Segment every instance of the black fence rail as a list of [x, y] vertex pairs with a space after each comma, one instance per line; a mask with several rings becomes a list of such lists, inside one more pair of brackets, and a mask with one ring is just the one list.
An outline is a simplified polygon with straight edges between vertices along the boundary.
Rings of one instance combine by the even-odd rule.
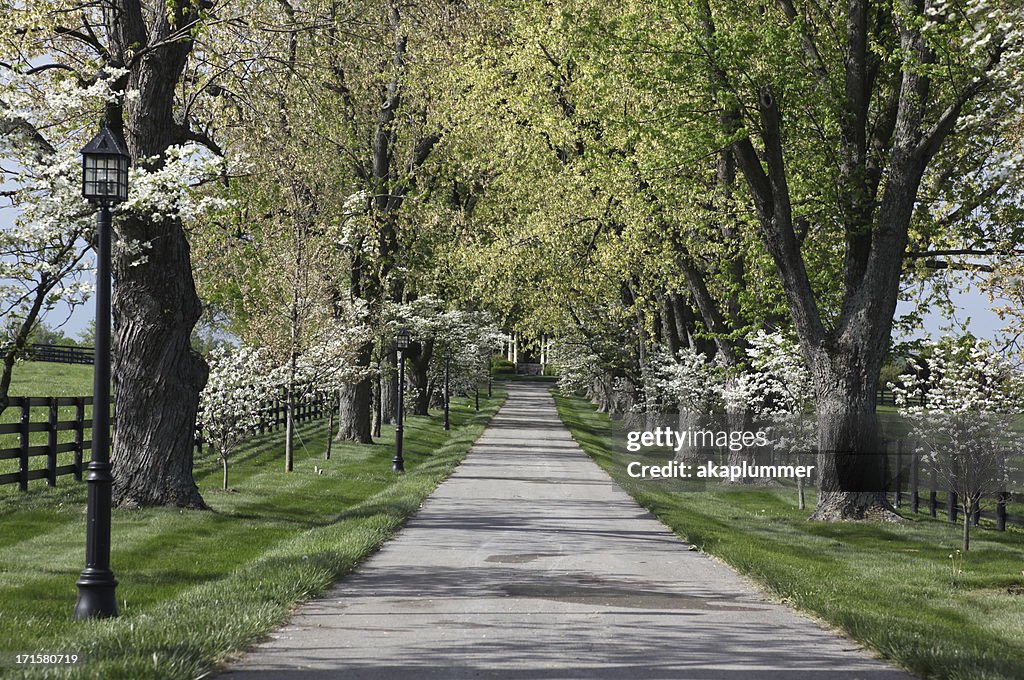
[[[0, 474], [0, 485], [17, 483], [20, 490], [27, 491], [29, 480], [46, 479], [48, 486], [55, 486], [58, 476], [71, 475], [78, 481], [82, 481], [82, 452], [91, 449], [91, 417], [92, 397], [9, 397], [9, 408], [19, 414], [18, 422], [0, 424], [0, 437], [17, 435], [18, 447], [0, 448], [0, 461], [18, 460], [18, 471]], [[74, 456], [71, 463], [58, 465], [58, 454], [70, 453]], [[72, 441], [57, 443], [61, 432], [72, 432]], [[33, 439], [39, 440], [40, 436], [32, 437], [36, 433], [46, 433], [46, 444], [32, 443]], [[45, 467], [32, 469], [34, 460], [45, 457]], [[62, 409], [73, 413], [72, 418], [62, 420], [60, 414]], [[32, 420], [33, 413], [45, 413], [45, 419]], [[86, 407], [90, 408], [90, 414], [86, 418]]]
[[[952, 522], [957, 522], [962, 509], [958, 503], [957, 492], [942, 487], [934, 466], [916, 452], [916, 442], [908, 440], [890, 441], [888, 459], [892, 468], [887, 476], [890, 481], [888, 492], [892, 497], [892, 502], [895, 508], [909, 507], [911, 513], [926, 512], [936, 518], [940, 512]], [[1007, 504], [1016, 500], [1013, 494], [1005, 490], [986, 500], [990, 506], [994, 500], [994, 511], [976, 509], [971, 520], [976, 527], [982, 518], [994, 520], [996, 530], [1003, 531], [1008, 523], [1018, 526], [1024, 526], [1024, 516], [1008, 513]], [[938, 499], [942, 493], [942, 502]]]
[[72, 364], [94, 365], [94, 348], [85, 347], [58, 345], [34, 344], [26, 347], [22, 354], [22, 358], [33, 361]]
[[[876, 398], [876, 405], [889, 406], [895, 406], [895, 393], [889, 389], [882, 388], [877, 391]], [[911, 405], [917, 405], [924, 406], [926, 398], [924, 394], [909, 397], [907, 401]]]
[[[285, 393], [283, 389], [279, 397], [266, 400], [259, 412], [259, 420], [258, 431], [260, 435], [270, 432], [275, 432], [285, 426], [287, 414]], [[329, 403], [321, 393], [297, 395], [294, 410], [294, 416], [295, 422], [299, 423], [323, 419], [328, 413]], [[205, 444], [209, 453], [214, 453], [212, 446], [204, 435], [201, 426], [197, 426], [194, 443], [197, 455], [201, 455]]]
[[[48, 486], [56, 486], [58, 476], [72, 475], [75, 481], [82, 481], [83, 455], [87, 460], [92, 444], [92, 412], [93, 398], [89, 397], [10, 397], [7, 411], [18, 415], [17, 422], [0, 423], [0, 446], [17, 439], [17, 446], [0, 447], [0, 485], [17, 484], [20, 491], [27, 491], [29, 480], [45, 479]], [[320, 419], [326, 416], [330, 405], [322, 394], [300, 396], [295, 402], [295, 422], [306, 422]], [[286, 425], [286, 406], [281, 398], [268, 400], [260, 411], [259, 434], [277, 431]], [[197, 428], [195, 439], [196, 452], [201, 454], [204, 442], [202, 430]], [[17, 461], [17, 471], [3, 472], [4, 461]], [[115, 415], [112, 411], [112, 429], [116, 429]], [[32, 466], [44, 458], [45, 464]]]

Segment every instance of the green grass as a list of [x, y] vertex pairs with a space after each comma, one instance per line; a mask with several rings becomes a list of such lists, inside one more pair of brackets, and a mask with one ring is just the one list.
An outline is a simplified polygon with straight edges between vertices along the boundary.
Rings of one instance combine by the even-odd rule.
[[[1007, 588], [1024, 583], [1024, 533], [1018, 527], [1004, 532], [975, 529], [962, 576], [954, 581], [949, 556], [960, 544], [960, 526], [918, 514], [900, 524], [807, 522], [810, 511], [797, 511], [795, 494], [792, 490], [709, 493], [675, 493], [637, 484], [612, 463], [609, 419], [583, 399], [555, 394], [559, 413], [585, 451], [643, 505], [692, 545], [721, 559], [763, 586], [772, 596], [840, 628], [882, 656], [926, 677], [957, 679], [1024, 678], [1024, 596], [1008, 595]], [[813, 493], [807, 501], [813, 508]]]
[[12, 375], [12, 380], [9, 392], [10, 396], [88, 396], [92, 394], [93, 386], [93, 367], [88, 365], [76, 365], [45, 362], [37, 362], [25, 361], [15, 365]]
[[322, 592], [386, 540], [457, 465], [505, 397], [497, 390], [493, 399], [481, 399], [481, 412], [475, 415], [468, 399], [453, 400], [451, 432], [443, 432], [440, 416], [408, 418], [406, 425], [406, 474], [391, 473], [394, 427], [387, 427], [375, 445], [335, 444], [331, 461], [325, 461], [326, 429], [324, 422], [300, 426], [294, 473], [283, 473], [283, 433], [271, 433], [250, 441], [232, 458], [230, 493], [220, 491], [220, 465], [210, 456], [197, 461], [197, 481], [213, 512], [159, 508], [114, 511], [112, 566], [118, 579], [119, 619], [75, 623], [70, 618], [76, 598], [75, 582], [84, 564], [85, 485], [61, 477], [56, 488], [34, 487], [24, 494], [9, 486], [0, 488], [0, 653], [75, 652], [86, 655], [87, 665], [76, 669], [42, 669], [29, 673], [0, 667], [0, 676], [153, 679], [196, 678], [286, 620], [295, 604]]

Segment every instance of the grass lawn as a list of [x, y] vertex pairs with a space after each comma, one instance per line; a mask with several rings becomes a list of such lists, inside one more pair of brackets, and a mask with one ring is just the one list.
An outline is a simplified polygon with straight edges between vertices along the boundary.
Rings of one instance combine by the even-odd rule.
[[12, 381], [9, 392], [11, 396], [86, 396], [92, 395], [93, 383], [93, 367], [89, 365], [76, 365], [47, 362], [24, 361], [16, 364], [12, 374]]
[[[54, 489], [34, 485], [28, 493], [19, 493], [15, 486], [0, 487], [0, 651], [0, 677], [50, 677], [152, 679], [196, 678], [284, 621], [295, 604], [321, 592], [381, 545], [457, 465], [505, 397], [496, 389], [494, 399], [482, 399], [479, 415], [467, 399], [453, 400], [451, 432], [443, 432], [440, 416], [409, 418], [406, 423], [406, 474], [391, 473], [394, 430], [389, 426], [375, 445], [335, 444], [331, 460], [325, 462], [326, 421], [299, 427], [294, 473], [283, 473], [283, 432], [271, 433], [250, 441], [234, 457], [230, 469], [232, 492], [220, 492], [220, 464], [210, 456], [196, 461], [196, 479], [213, 512], [170, 509], [118, 510], [114, 512], [112, 566], [118, 580], [119, 619], [75, 623], [71, 618], [77, 592], [75, 583], [84, 565], [85, 485], [62, 477]], [[27, 673], [9, 665], [11, 653], [80, 653], [88, 662], [77, 669], [42, 669]]]
[[807, 522], [810, 511], [798, 511], [793, 490], [710, 493], [674, 493], [636, 484], [611, 462], [610, 421], [586, 400], [555, 394], [559, 413], [585, 451], [643, 505], [694, 547], [720, 558], [764, 587], [773, 597], [840, 628], [881, 655], [925, 677], [959, 679], [1024, 678], [1024, 595], [1009, 595], [1006, 589], [1024, 584], [1024, 531], [1017, 527], [1004, 532], [975, 528], [961, 576], [954, 578], [954, 566], [949, 556], [960, 544], [960, 526], [920, 514], [901, 524]]

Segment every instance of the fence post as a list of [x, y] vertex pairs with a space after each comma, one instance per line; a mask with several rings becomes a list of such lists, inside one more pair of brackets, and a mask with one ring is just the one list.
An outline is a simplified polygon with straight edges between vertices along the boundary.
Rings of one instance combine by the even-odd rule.
[[30, 412], [29, 397], [23, 397], [21, 408], [20, 421], [19, 444], [19, 490], [23, 491], [27, 491], [29, 459], [28, 457]]
[[930, 477], [929, 506], [931, 518], [937, 517], [937, 475], [934, 463], [934, 461], [931, 466]]
[[84, 438], [84, 421], [85, 401], [84, 397], [76, 397], [75, 404], [74, 441], [75, 445], [74, 454], [74, 468], [73, 477], [75, 481], [82, 481], [82, 454]]
[[958, 508], [957, 503], [958, 497], [956, 492], [949, 490], [947, 493], [947, 511], [949, 522], [957, 522]]
[[896, 473], [895, 477], [894, 504], [894, 508], [900, 508], [902, 504], [902, 440], [896, 440], [895, 461]]
[[910, 454], [911, 458], [910, 469], [910, 474], [911, 512], [915, 514], [919, 512], [919, 505], [920, 501], [919, 492], [919, 458], [916, 447], [910, 447]]
[[57, 448], [57, 428], [58, 416], [57, 397], [48, 397], [48, 419], [47, 442], [47, 484], [52, 487], [56, 486]]

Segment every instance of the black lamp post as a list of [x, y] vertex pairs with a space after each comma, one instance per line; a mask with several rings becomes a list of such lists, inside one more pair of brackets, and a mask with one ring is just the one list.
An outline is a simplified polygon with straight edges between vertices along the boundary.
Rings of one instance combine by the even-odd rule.
[[404, 472], [403, 443], [404, 424], [405, 354], [410, 344], [410, 332], [403, 327], [396, 335], [396, 345], [399, 355], [398, 402], [396, 412], [396, 449], [393, 461], [393, 470], [397, 472]]
[[444, 383], [444, 431], [450, 431], [449, 406], [449, 401], [450, 395], [449, 384], [450, 367], [451, 351], [449, 347], [445, 352]]
[[109, 459], [110, 430], [109, 415], [110, 405], [111, 247], [111, 206], [127, 199], [129, 165], [131, 160], [124, 142], [103, 126], [97, 136], [82, 149], [83, 164], [82, 195], [98, 207], [96, 247], [97, 255], [92, 445], [86, 480], [88, 485], [86, 547], [86, 566], [77, 582], [79, 592], [74, 614], [75, 619], [107, 618], [118, 616], [115, 591], [117, 582], [110, 567], [112, 474]]

